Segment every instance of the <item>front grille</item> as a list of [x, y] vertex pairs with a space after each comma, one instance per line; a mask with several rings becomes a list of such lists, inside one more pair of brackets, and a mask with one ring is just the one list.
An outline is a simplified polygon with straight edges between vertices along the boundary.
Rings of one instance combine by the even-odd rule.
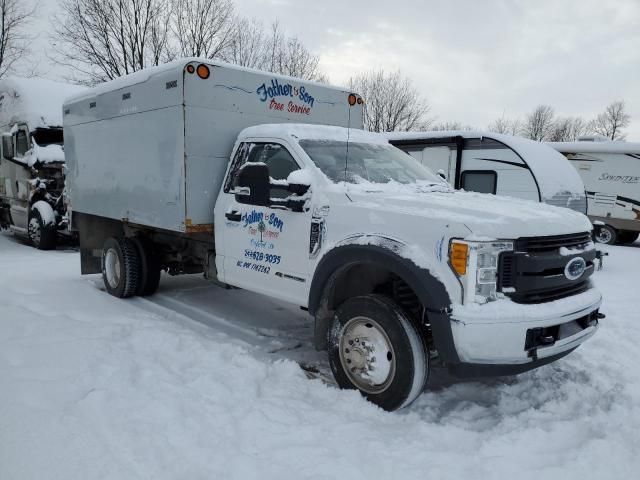
[[550, 252], [558, 249], [562, 247], [569, 248], [580, 248], [591, 242], [591, 234], [588, 232], [574, 234], [542, 237], [524, 237], [516, 240], [515, 245], [516, 252], [538, 253], [545, 252]]
[[[514, 302], [532, 304], [551, 301], [574, 295], [586, 290], [589, 286], [588, 278], [594, 270], [595, 249], [585, 250], [586, 246], [592, 241], [588, 232], [574, 234], [542, 237], [529, 237], [516, 239], [514, 252], [506, 252], [501, 255], [499, 262], [498, 289], [511, 298]], [[584, 258], [587, 268], [581, 277], [575, 280], [568, 279], [564, 274], [564, 270], [568, 262], [578, 256]], [[565, 251], [561, 253], [562, 247], [569, 249], [580, 249], [574, 253]]]

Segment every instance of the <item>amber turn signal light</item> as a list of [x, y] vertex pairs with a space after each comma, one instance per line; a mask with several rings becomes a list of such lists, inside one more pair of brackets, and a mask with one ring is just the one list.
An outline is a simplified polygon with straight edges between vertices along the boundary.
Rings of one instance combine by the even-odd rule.
[[457, 274], [461, 276], [466, 274], [467, 268], [468, 249], [468, 245], [463, 243], [453, 242], [450, 247], [450, 263], [453, 269]]
[[202, 64], [199, 64], [196, 70], [197, 74], [200, 78], [205, 79], [209, 78], [210, 74], [210, 70], [209, 69], [206, 65]]

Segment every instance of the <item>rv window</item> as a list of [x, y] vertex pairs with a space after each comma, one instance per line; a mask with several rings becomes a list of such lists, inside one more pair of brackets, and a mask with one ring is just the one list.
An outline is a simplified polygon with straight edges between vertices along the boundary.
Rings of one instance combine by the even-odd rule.
[[494, 194], [496, 193], [497, 175], [495, 171], [473, 171], [470, 170], [462, 172], [461, 180], [461, 186], [464, 190], [477, 192]]
[[16, 135], [16, 156], [23, 156], [27, 152], [28, 148], [28, 142], [27, 135], [25, 130], [19, 129]]

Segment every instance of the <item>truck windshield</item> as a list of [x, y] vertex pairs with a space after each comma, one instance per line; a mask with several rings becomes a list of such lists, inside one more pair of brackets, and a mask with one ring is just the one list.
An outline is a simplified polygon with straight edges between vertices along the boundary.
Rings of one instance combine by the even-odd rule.
[[36, 142], [39, 146], [43, 146], [51, 144], [63, 144], [63, 128], [37, 128], [31, 133]]
[[329, 179], [335, 182], [345, 181], [351, 183], [369, 182], [374, 183], [388, 183], [392, 181], [405, 184], [420, 182], [443, 184], [442, 180], [412, 157], [393, 146], [382, 144], [354, 143], [349, 141], [347, 150], [347, 142], [330, 140], [300, 140], [300, 145], [312, 160]]

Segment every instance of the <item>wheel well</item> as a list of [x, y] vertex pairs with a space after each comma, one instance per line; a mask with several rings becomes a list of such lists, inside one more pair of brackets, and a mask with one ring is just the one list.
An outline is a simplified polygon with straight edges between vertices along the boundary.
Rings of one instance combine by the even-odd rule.
[[398, 275], [382, 265], [357, 263], [343, 267], [337, 272], [333, 280], [334, 284], [332, 288], [328, 290], [327, 305], [329, 309], [334, 310], [347, 299], [352, 297], [374, 293], [381, 294], [393, 299], [399, 305], [416, 321], [422, 321], [423, 307], [415, 291]]
[[333, 318], [335, 310], [347, 299], [368, 294], [379, 294], [389, 297], [401, 307], [422, 333], [425, 341], [433, 350], [433, 337], [426, 313], [426, 307], [421, 301], [415, 290], [399, 275], [387, 267], [374, 263], [351, 263], [340, 268], [331, 275], [325, 286], [322, 298], [315, 313], [314, 343], [317, 350], [323, 350], [327, 348], [327, 333]]

